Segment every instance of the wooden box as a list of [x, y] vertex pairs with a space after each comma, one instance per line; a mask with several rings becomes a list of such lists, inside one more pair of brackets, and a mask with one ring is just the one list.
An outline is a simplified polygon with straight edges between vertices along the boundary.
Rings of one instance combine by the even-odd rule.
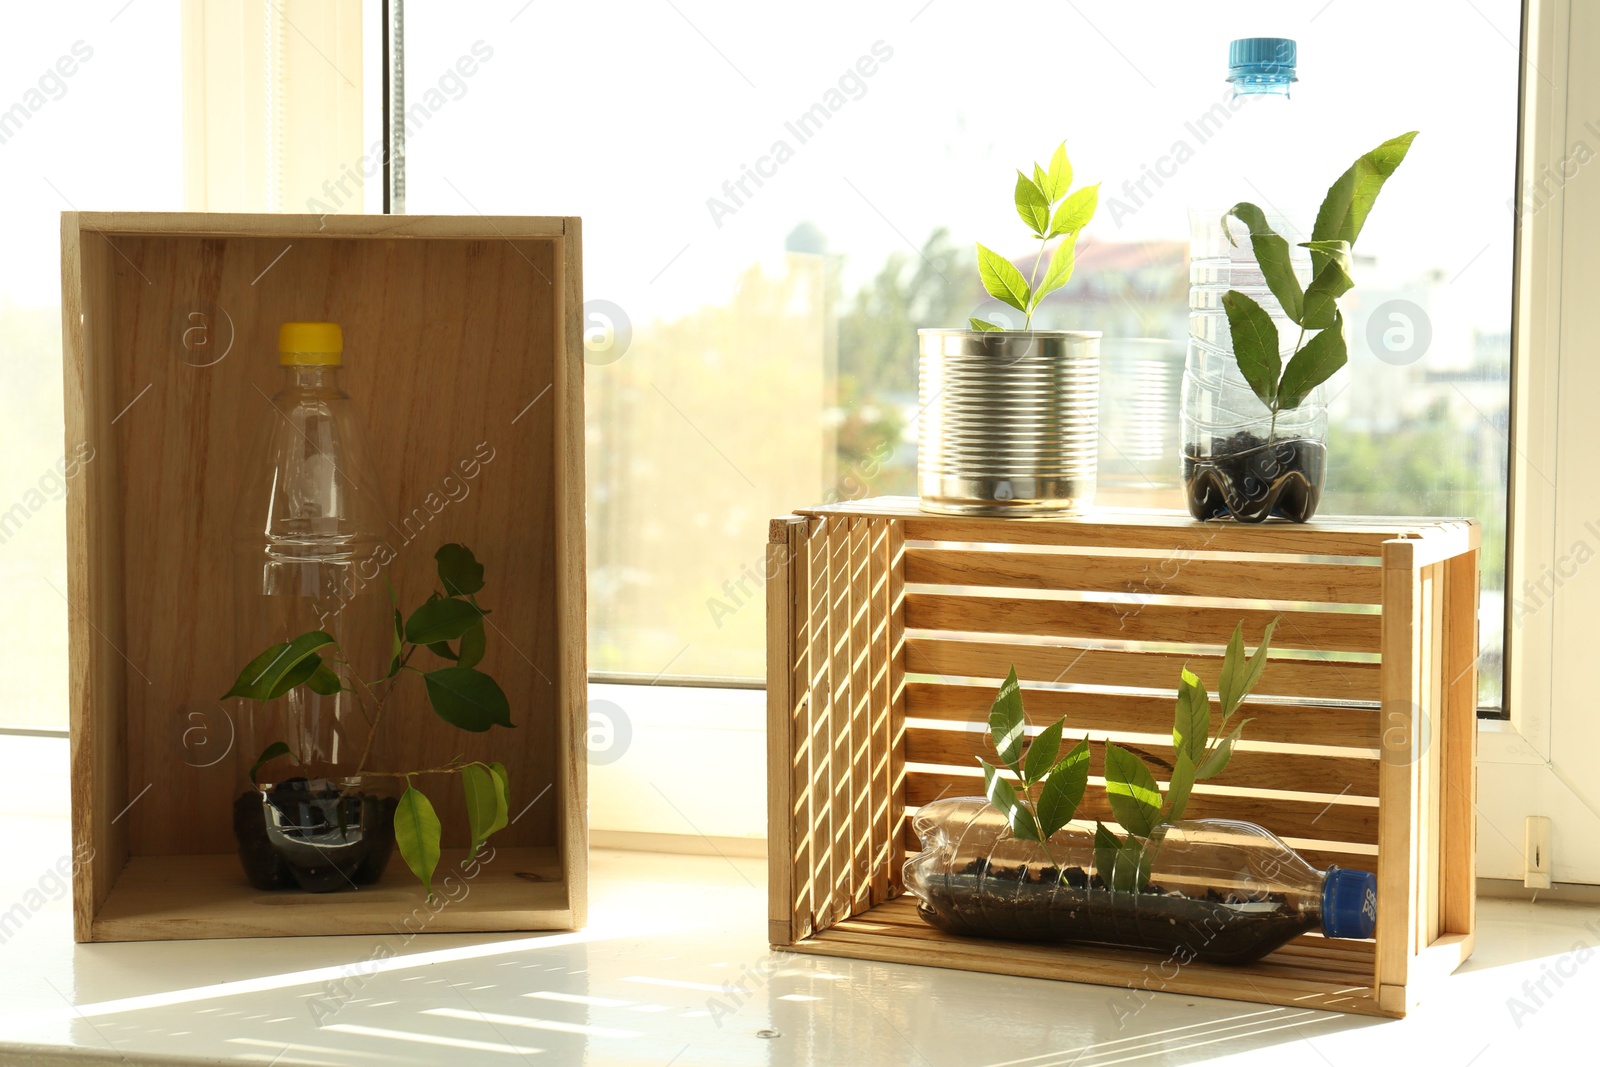
[[[68, 498], [72, 821], [76, 853], [75, 930], [79, 941], [316, 934], [563, 929], [583, 925], [586, 901], [584, 539], [580, 226], [577, 218], [64, 213], [62, 262], [67, 454], [83, 457]], [[231, 804], [254, 753], [235, 750], [235, 722], [217, 702], [238, 671], [231, 614], [230, 537], [239, 481], [259, 444], [252, 434], [281, 384], [275, 337], [282, 320], [339, 321], [347, 344], [342, 384], [366, 413], [379, 480], [398, 506], [390, 574], [404, 604], [418, 602], [435, 583], [433, 551], [448, 540], [469, 544], [487, 568], [484, 604], [494, 609], [484, 664], [507, 692], [517, 729], [467, 735], [436, 719], [416, 687], [399, 687], [385, 722], [400, 769], [432, 766], [452, 754], [503, 761], [509, 768], [515, 821], [493, 839], [494, 855], [462, 889], [436, 895], [433, 909], [397, 854], [378, 885], [341, 893], [255, 892], [242, 877], [231, 826]], [[436, 890], [469, 843], [459, 783], [428, 780], [446, 835]]]
[[[911, 500], [886, 499], [816, 508], [773, 520], [768, 554], [770, 942], [812, 953], [1129, 987], [1134, 998], [1155, 990], [1400, 1017], [1433, 979], [1454, 970], [1472, 951], [1474, 925], [1474, 778], [1479, 530], [1471, 521], [1328, 519], [1305, 525], [1199, 524], [1178, 513], [1100, 511], [1083, 518], [1003, 519], [929, 516]], [[1282, 613], [1269, 666], [1243, 713], [1255, 717], [1225, 774], [1194, 789], [1186, 817], [1225, 817], [1261, 823], [1289, 840], [1311, 863], [1373, 869], [1380, 883], [1377, 937], [1365, 942], [1304, 935], [1253, 966], [1178, 965], [1155, 953], [1076, 946], [1036, 946], [949, 936], [922, 921], [901, 880], [902, 862], [920, 849], [906, 815], [942, 796], [983, 795], [976, 757], [990, 751], [987, 712], [1008, 667], [1015, 663], [1034, 728], [1066, 715], [1069, 733], [1113, 740], [1170, 762], [1173, 707], [1180, 667], [1188, 664], [1214, 693], [1223, 647], [1241, 619], [1252, 648], [1269, 617]], [[1112, 821], [1101, 778], [1093, 777], [1078, 818]], [[1095, 743], [1092, 775], [1103, 765], [1102, 746]]]

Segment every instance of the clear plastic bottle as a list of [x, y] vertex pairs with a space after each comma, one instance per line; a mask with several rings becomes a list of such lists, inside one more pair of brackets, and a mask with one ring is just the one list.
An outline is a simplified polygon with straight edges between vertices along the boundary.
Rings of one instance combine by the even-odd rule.
[[[1035, 842], [1013, 838], [1004, 815], [982, 797], [940, 799], [919, 809], [912, 822], [924, 850], [905, 862], [905, 887], [921, 901], [919, 911], [927, 922], [955, 934], [1026, 941], [1091, 943], [1150, 950], [1217, 963], [1253, 962], [1307, 931], [1340, 938], [1371, 938], [1376, 922], [1376, 879], [1370, 872], [1333, 867], [1317, 871], [1268, 830], [1253, 824], [1227, 820], [1189, 820], [1163, 826], [1146, 843], [1147, 872], [1099, 871], [1092, 832], [1070, 825], [1052, 836], [1048, 851]], [[1113, 885], [1144, 883], [1139, 892], [1109, 890], [1107, 872]]]
[[1255, 203], [1290, 245], [1291, 260], [1303, 286], [1310, 282], [1310, 252], [1296, 245], [1310, 237], [1310, 218], [1325, 191], [1311, 186], [1295, 163], [1294, 143], [1304, 138], [1294, 123], [1290, 89], [1298, 79], [1296, 42], [1280, 38], [1249, 38], [1230, 43], [1228, 120], [1216, 142], [1216, 176], [1191, 214], [1190, 337], [1183, 384], [1181, 473], [1190, 512], [1197, 519], [1228, 517], [1255, 523], [1274, 515], [1306, 522], [1318, 506], [1326, 469], [1326, 391], [1320, 385], [1296, 408], [1273, 417], [1237, 369], [1222, 297], [1232, 288], [1254, 299], [1274, 319], [1282, 358], [1289, 359], [1302, 335], [1270, 291], [1257, 262], [1244, 223], [1221, 221], [1225, 211], [1243, 200]]
[[235, 827], [246, 872], [261, 889], [298, 884], [307, 889], [330, 889], [377, 878], [392, 846], [392, 799], [370, 795], [357, 775], [368, 740], [368, 719], [353, 690], [384, 677], [392, 650], [393, 614], [382, 568], [391, 560], [387, 501], [372, 468], [362, 415], [338, 381], [344, 342], [338, 323], [283, 323], [278, 341], [284, 384], [272, 400], [238, 507], [235, 531], [235, 659], [239, 668], [265, 649], [314, 629], [329, 632], [347, 656], [342, 663], [323, 655], [345, 687], [328, 696], [301, 685], [268, 704], [235, 698], [231, 710], [239, 727], [241, 768], [249, 766], [271, 741], [285, 741], [290, 753], [261, 768], [261, 785], [248, 782], [235, 807]]

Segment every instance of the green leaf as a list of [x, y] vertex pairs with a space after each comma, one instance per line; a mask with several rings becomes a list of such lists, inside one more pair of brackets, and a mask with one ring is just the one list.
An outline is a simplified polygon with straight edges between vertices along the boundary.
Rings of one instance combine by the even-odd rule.
[[467, 547], [458, 543], [446, 543], [435, 552], [438, 576], [448, 596], [466, 596], [481, 591], [484, 586], [484, 569]]
[[240, 673], [233, 686], [222, 698], [238, 697], [260, 701], [273, 700], [309, 679], [321, 664], [321, 658], [314, 654], [315, 650], [333, 643], [335, 639], [321, 630], [301, 634], [291, 642], [275, 644], [252, 660]]
[[320, 662], [320, 657], [318, 666], [308, 679], [306, 684], [316, 693], [326, 696], [333, 696], [341, 691], [342, 685], [338, 675], [324, 662]]
[[1131, 833], [1142, 837], [1147, 836], [1159, 822], [1161, 803], [1159, 788], [1147, 767], [1136, 755], [1113, 743], [1107, 742], [1105, 746], [1105, 772], [1107, 799], [1118, 822]]
[[482, 613], [472, 604], [463, 600], [449, 598], [428, 601], [415, 610], [407, 621], [405, 628], [406, 639], [414, 644], [429, 645], [439, 642], [458, 639], [472, 626], [481, 624]]
[[1013, 836], [1020, 839], [1036, 841], [1042, 840], [1038, 825], [1032, 813], [1021, 803], [1013, 786], [1000, 775], [997, 769], [986, 761], [980, 760], [984, 771], [985, 793], [991, 804], [1005, 815]]
[[1174, 767], [1168, 787], [1165, 813], [1163, 819], [1169, 821], [1175, 821], [1181, 818], [1186, 807], [1196, 775], [1196, 766], [1187, 751], [1179, 751], [1174, 763]]
[[1318, 333], [1293, 356], [1285, 369], [1279, 391], [1279, 410], [1291, 410], [1299, 406], [1315, 387], [1326, 381], [1348, 362], [1342, 316], [1336, 310], [1333, 324]]
[[407, 866], [426, 888], [431, 900], [431, 881], [440, 856], [441, 825], [432, 805], [420, 791], [409, 785], [398, 801], [394, 817], [395, 841]]
[[448, 643], [442, 641], [427, 644], [430, 651], [442, 658], [454, 661], [458, 660], [458, 656]]
[[996, 331], [1001, 333], [1006, 328], [971, 316], [969, 323], [972, 329], [985, 332]]
[[1181, 753], [1187, 753], [1192, 761], [1200, 759], [1209, 737], [1211, 713], [1209, 696], [1197, 676], [1186, 669], [1182, 671], [1176, 704], [1173, 737], [1174, 748]]
[[397, 608], [393, 610], [393, 628], [391, 662], [385, 678], [392, 678], [398, 674], [401, 665], [404, 633], [404, 623], [400, 612]]
[[1047, 178], [1048, 184], [1040, 183], [1052, 204], [1065, 195], [1070, 187], [1073, 175], [1073, 171], [1063, 142], [1057, 148], [1051, 158]]
[[280, 740], [271, 743], [264, 749], [251, 766], [248, 773], [252, 785], [259, 785], [257, 776], [261, 767], [268, 762], [282, 756], [291, 754], [289, 747], [286, 743]]
[[473, 732], [483, 732], [495, 725], [511, 728], [515, 725], [510, 721], [509, 703], [503, 691], [491, 677], [473, 668], [455, 666], [428, 672], [423, 675], [430, 704], [441, 718], [459, 728]]
[[1038, 236], [1042, 238], [1050, 224], [1050, 202], [1043, 190], [1029, 177], [1018, 170], [1014, 194], [1016, 210], [1024, 223]]
[[1231, 636], [1224, 656], [1219, 683], [1219, 698], [1224, 722], [1236, 710], [1243, 698], [1244, 673], [1246, 665], [1244, 649], [1242, 623], [1238, 623]]
[[1234, 355], [1241, 372], [1257, 396], [1271, 409], [1275, 406], [1282, 365], [1279, 349], [1278, 331], [1269, 314], [1248, 296], [1235, 290], [1229, 290], [1222, 300], [1228, 320]]
[[1023, 780], [1029, 785], [1033, 785], [1043, 778], [1054, 766], [1058, 758], [1062, 731], [1066, 720], [1062, 719], [1044, 729], [1033, 740], [1029, 746], [1022, 773]]
[[1057, 198], [1053, 192], [1046, 171], [1036, 162], [1033, 166], [1033, 181], [1052, 203]]
[[1061, 241], [1052, 255], [1045, 275], [1032, 297], [1034, 308], [1048, 295], [1066, 283], [1071, 278], [1075, 264], [1075, 250], [1076, 236], [1072, 235]]
[[497, 828], [504, 825], [507, 817], [507, 799], [498, 777], [489, 766], [481, 763], [473, 763], [461, 768], [461, 778], [465, 795], [471, 840], [470, 855], [475, 855], [478, 849]]
[[[1335, 255], [1321, 268], [1306, 291], [1304, 308], [1301, 323], [1306, 329], [1324, 329], [1331, 325], [1338, 312], [1337, 301], [1353, 287], [1348, 258]], [[1341, 245], [1345, 242], [1325, 242]]]
[[[1244, 668], [1241, 675], [1235, 708], [1245, 699], [1259, 681], [1267, 665], [1272, 634], [1281, 616], [1270, 621], [1265, 628], [1260, 644]], [[1231, 709], [1225, 712], [1223, 726], [1232, 713]]]
[[1240, 219], [1249, 228], [1253, 252], [1269, 287], [1291, 321], [1302, 323], [1304, 294], [1291, 262], [1289, 244], [1284, 238], [1273, 231], [1261, 209], [1252, 203], [1240, 202], [1224, 215], [1222, 221], [1224, 232], [1233, 244], [1232, 235], [1226, 224], [1230, 216]]
[[1069, 233], [1075, 234], [1082, 230], [1093, 217], [1097, 209], [1099, 183], [1078, 190], [1066, 198], [1057, 209], [1051, 221], [1047, 238]]
[[1117, 858], [1121, 848], [1121, 840], [1108, 828], [1097, 820], [1093, 848], [1096, 872], [1107, 890], [1114, 888], [1114, 877], [1117, 865]]
[[980, 276], [987, 292], [992, 296], [1020, 311], [1027, 312], [1031, 290], [1027, 281], [1012, 263], [979, 242], [977, 246]]
[[1001, 761], [1022, 777], [1021, 760], [1026, 721], [1017, 676], [1013, 665], [1002, 685], [990, 710], [989, 723], [994, 746]]
[[1213, 777], [1221, 772], [1229, 761], [1233, 749], [1243, 729], [1254, 718], [1246, 718], [1237, 723], [1235, 727], [1214, 749], [1195, 771], [1195, 778], [1202, 781]]
[[481, 662], [486, 649], [486, 638], [485, 629], [481, 622], [463, 634], [459, 644], [458, 667], [474, 667]]
[[1090, 766], [1090, 751], [1087, 736], [1064, 757], [1045, 778], [1036, 807], [1042, 836], [1048, 838], [1072, 820], [1085, 792]]
[[[1386, 141], [1357, 159], [1330, 188], [1318, 212], [1312, 231], [1312, 241], [1345, 240], [1353, 247], [1384, 183], [1403, 161], [1418, 131], [1412, 131]], [[1313, 249], [1313, 276], [1319, 273], [1329, 258], [1327, 254]]]
[[489, 836], [503, 828], [508, 824], [510, 795], [508, 773], [505, 766], [498, 762], [490, 762], [489, 767], [496, 780], [496, 785], [501, 797], [498, 809], [499, 816], [496, 822], [492, 824], [485, 837]]

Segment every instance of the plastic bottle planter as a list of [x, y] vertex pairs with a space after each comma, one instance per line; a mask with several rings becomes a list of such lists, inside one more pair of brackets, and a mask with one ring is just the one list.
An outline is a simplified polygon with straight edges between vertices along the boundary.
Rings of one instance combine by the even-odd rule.
[[295, 779], [239, 795], [234, 806], [234, 826], [241, 863], [252, 886], [264, 890], [299, 888], [313, 893], [374, 884], [382, 875], [393, 852], [395, 798], [360, 792], [358, 780]]
[[1216, 354], [1192, 345], [1186, 370], [1183, 395], [1183, 444], [1181, 475], [1190, 514], [1201, 521], [1226, 517], [1255, 524], [1276, 515], [1299, 523], [1311, 519], [1319, 504], [1326, 475], [1326, 412], [1324, 387], [1318, 386], [1298, 408], [1280, 413], [1275, 421], [1245, 382], [1230, 354]]
[[1319, 873], [1268, 830], [1252, 824], [1227, 820], [1195, 820], [1166, 825], [1147, 844], [1139, 871], [1109, 871], [1099, 870], [1092, 833], [1070, 825], [1051, 838], [1048, 852], [1035, 842], [1012, 838], [1004, 816], [982, 797], [938, 800], [921, 808], [913, 821], [924, 850], [904, 864], [904, 884], [920, 901], [919, 914], [932, 925], [958, 935], [1036, 942], [1076, 942], [1151, 950], [1214, 963], [1248, 964], [1305, 932], [1317, 930], [1330, 937], [1371, 938], [1376, 924], [1376, 878], [1368, 872], [1335, 868]]
[[[1269, 288], [1242, 226], [1235, 224], [1235, 240], [1230, 242], [1219, 213], [1191, 212], [1190, 332], [1182, 389], [1181, 478], [1191, 514], [1201, 520], [1229, 517], [1245, 522], [1260, 522], [1275, 515], [1301, 523], [1312, 518], [1320, 500], [1326, 469], [1326, 393], [1320, 385], [1296, 408], [1280, 413], [1276, 421], [1245, 380], [1236, 363], [1222, 297], [1231, 289], [1246, 294], [1269, 313], [1282, 343], [1291, 347], [1301, 329], [1286, 315]], [[1291, 241], [1290, 259], [1304, 283], [1310, 279], [1310, 252], [1293, 243], [1305, 239], [1295, 220], [1272, 214], [1267, 220]]]
[[980, 331], [953, 329], [920, 329], [920, 429], [918, 484], [922, 510], [945, 513], [1002, 515], [1075, 512], [1088, 508], [1094, 500], [1098, 448], [1099, 333], [1055, 331]]

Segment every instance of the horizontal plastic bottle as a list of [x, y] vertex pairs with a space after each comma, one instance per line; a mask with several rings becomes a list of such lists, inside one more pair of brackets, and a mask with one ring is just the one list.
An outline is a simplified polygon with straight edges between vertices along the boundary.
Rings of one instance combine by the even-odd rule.
[[[1271, 832], [1254, 824], [1228, 820], [1188, 820], [1162, 826], [1145, 844], [1147, 871], [1099, 870], [1091, 831], [1070, 825], [1051, 837], [1048, 851], [1038, 843], [1013, 837], [1004, 815], [981, 797], [942, 799], [921, 808], [912, 821], [924, 849], [904, 864], [904, 883], [919, 900], [921, 917], [939, 928], [960, 935], [1038, 942], [1076, 942], [1150, 950], [1170, 954], [1181, 962], [1247, 963], [1258, 959], [1306, 932], [1337, 938], [1371, 938], [1376, 922], [1376, 879], [1370, 872], [1334, 867], [1319, 872]], [[1107, 888], [1142, 883], [1138, 891]]]

